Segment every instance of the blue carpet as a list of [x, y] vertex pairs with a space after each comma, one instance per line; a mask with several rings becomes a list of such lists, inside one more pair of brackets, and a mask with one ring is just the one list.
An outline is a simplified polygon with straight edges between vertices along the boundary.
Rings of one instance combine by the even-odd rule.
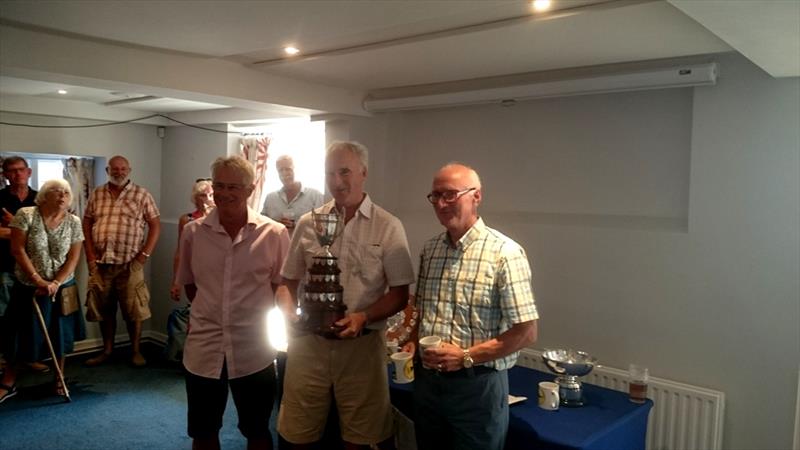
[[[83, 361], [91, 355], [75, 356], [67, 359], [66, 374], [72, 402], [68, 403], [53, 394], [52, 374], [36, 374], [20, 371], [18, 382], [19, 394], [0, 405], [0, 450], [48, 449], [56, 448], [68, 450], [99, 449], [191, 449], [191, 440], [186, 434], [186, 395], [182, 369], [177, 365], [159, 360], [160, 347], [146, 344], [143, 349], [149, 365], [142, 368], [134, 368], [128, 364], [129, 348], [117, 349], [112, 359], [104, 365], [92, 368], [83, 367]], [[235, 408], [230, 395], [219, 437], [223, 449], [245, 449], [247, 440], [238, 432]], [[275, 439], [274, 417], [277, 409], [273, 407], [273, 416], [270, 427]]]

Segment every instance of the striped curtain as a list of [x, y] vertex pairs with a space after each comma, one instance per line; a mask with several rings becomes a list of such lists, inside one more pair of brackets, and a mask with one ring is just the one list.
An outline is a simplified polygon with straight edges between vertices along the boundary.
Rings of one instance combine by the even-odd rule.
[[261, 200], [262, 192], [266, 176], [268, 150], [271, 140], [269, 136], [262, 136], [258, 137], [242, 137], [240, 140], [240, 155], [247, 160], [253, 165], [255, 172], [255, 188], [248, 200], [248, 206], [257, 211], [261, 212]]
[[76, 158], [72, 157], [63, 160], [64, 165], [63, 174], [64, 179], [69, 183], [73, 194], [72, 199], [71, 212], [81, 218], [83, 217], [90, 193], [94, 190], [94, 158]]

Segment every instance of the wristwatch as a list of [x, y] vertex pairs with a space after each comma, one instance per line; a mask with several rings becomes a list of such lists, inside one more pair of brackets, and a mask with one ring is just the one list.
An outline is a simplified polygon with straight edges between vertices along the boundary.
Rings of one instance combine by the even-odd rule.
[[469, 368], [473, 367], [474, 362], [473, 359], [470, 354], [469, 349], [464, 349], [463, 352], [463, 359], [462, 363], [464, 368]]

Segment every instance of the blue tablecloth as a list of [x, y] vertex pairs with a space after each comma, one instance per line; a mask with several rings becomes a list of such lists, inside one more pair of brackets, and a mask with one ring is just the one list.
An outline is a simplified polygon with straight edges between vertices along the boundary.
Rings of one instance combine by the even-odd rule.
[[[627, 394], [588, 384], [583, 383], [586, 406], [570, 408], [561, 406], [556, 412], [543, 410], [537, 406], [538, 386], [539, 381], [553, 381], [554, 375], [522, 367], [514, 367], [509, 372], [509, 388], [512, 395], [529, 397], [526, 401], [511, 406], [506, 450], [531, 449], [640, 450], [644, 450], [648, 414], [653, 404], [649, 399], [644, 405], [629, 402]], [[390, 391], [392, 404], [413, 420], [413, 403], [412, 394], [413, 384], [392, 384]]]

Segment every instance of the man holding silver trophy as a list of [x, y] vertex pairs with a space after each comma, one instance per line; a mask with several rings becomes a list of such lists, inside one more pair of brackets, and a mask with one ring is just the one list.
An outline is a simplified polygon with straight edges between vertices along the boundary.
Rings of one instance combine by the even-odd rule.
[[[408, 286], [415, 278], [404, 228], [397, 218], [373, 203], [364, 190], [368, 164], [368, 149], [357, 142], [335, 142], [328, 148], [325, 165], [327, 185], [334, 200], [312, 213], [302, 216], [297, 223], [282, 274], [291, 294], [291, 302], [283, 305], [284, 310], [303, 332], [290, 336], [283, 397], [278, 418], [278, 432], [296, 448], [305, 448], [321, 439], [333, 398], [339, 415], [342, 438], [347, 449], [366, 448], [377, 445], [381, 448], [393, 448], [392, 435], [393, 431], [383, 336], [384, 320], [403, 309], [408, 302]], [[301, 280], [306, 281], [300, 317], [295, 312]]]

